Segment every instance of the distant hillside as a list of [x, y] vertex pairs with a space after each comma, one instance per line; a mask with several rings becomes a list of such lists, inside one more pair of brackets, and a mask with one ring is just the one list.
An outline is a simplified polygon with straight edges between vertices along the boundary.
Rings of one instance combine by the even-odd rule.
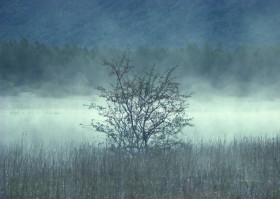
[[184, 46], [189, 42], [203, 43], [208, 42], [213, 44], [218, 43], [228, 46], [234, 46], [237, 44], [272, 44], [280, 41], [280, 1], [276, 0], [179, 0], [93, 0], [50, 0], [46, 1], [30, 0], [0, 0], [0, 39], [19, 39], [24, 37], [32, 41], [39, 41], [52, 44], [61, 44], [69, 43], [82, 46], [114, 46], [121, 47], [130, 46], [132, 47], [144, 44], [155, 46]]

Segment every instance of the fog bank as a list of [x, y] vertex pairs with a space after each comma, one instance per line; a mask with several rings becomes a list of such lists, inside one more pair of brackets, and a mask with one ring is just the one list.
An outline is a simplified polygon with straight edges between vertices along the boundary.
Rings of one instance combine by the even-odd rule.
[[[82, 124], [86, 125], [90, 124], [92, 118], [97, 119], [98, 115], [93, 111], [82, 105], [94, 102], [98, 102], [99, 98], [94, 96], [80, 97], [56, 98], [45, 98], [26, 93], [19, 96], [13, 97], [1, 97], [0, 141], [2, 144], [21, 140], [22, 138], [27, 141], [36, 142], [53, 142], [57, 143], [70, 142], [79, 142], [88, 141], [96, 143], [104, 142], [105, 138], [103, 134], [96, 132], [89, 128], [83, 128]], [[272, 100], [250, 97], [238, 97], [206, 95], [201, 96], [197, 93], [189, 100], [190, 106], [188, 110], [188, 116], [193, 118], [194, 127], [186, 127], [184, 131], [184, 139], [188, 138], [192, 140], [226, 138], [231, 139], [235, 137], [241, 138], [251, 136], [274, 136], [280, 133], [280, 125], [279, 121], [280, 115], [280, 104], [279, 100]]]

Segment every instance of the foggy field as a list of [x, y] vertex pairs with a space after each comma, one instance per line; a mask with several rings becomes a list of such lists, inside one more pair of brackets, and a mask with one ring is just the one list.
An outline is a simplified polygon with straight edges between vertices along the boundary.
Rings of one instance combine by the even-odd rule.
[[97, 114], [83, 105], [99, 99], [94, 96], [90, 97], [45, 98], [26, 93], [16, 97], [10, 96], [1, 97], [0, 143], [0, 198], [10, 199], [21, 198], [116, 198], [124, 199], [137, 198], [194, 198], [198, 199], [211, 198], [215, 199], [238, 198], [280, 198], [280, 140], [279, 135], [280, 125], [279, 121], [280, 113], [278, 100], [245, 97], [213, 96], [201, 96], [197, 93], [190, 100], [189, 116], [194, 118], [193, 123], [195, 127], [186, 127], [182, 139], [187, 142], [172, 149], [151, 151], [149, 155], [139, 154], [132, 158], [115, 149], [109, 148], [104, 135], [96, 132], [89, 128], [84, 128], [80, 124], [89, 124], [92, 118], [98, 118]]
[[0, 145], [0, 198], [10, 199], [19, 198], [78, 198], [82, 199], [91, 198], [118, 198], [122, 199], [141, 198], [194, 198], [198, 199], [211, 198], [215, 199], [238, 198], [280, 198], [280, 140], [279, 136], [280, 122], [279, 100], [253, 97], [241, 97], [210, 95], [206, 93], [195, 93], [189, 102], [188, 116], [194, 118], [192, 122], [195, 126], [185, 128], [182, 139], [187, 142], [171, 149], [151, 151], [148, 155], [138, 154], [132, 158], [115, 149], [109, 148], [105, 136], [88, 128], [84, 128], [80, 124], [89, 124], [92, 118], [98, 119], [98, 115], [83, 105], [95, 101], [100, 102], [96, 96], [73, 96], [57, 98], [51, 97], [41, 97], [26, 92], [17, 96], [1, 96]]
[[191, 198], [202, 199], [207, 198], [211, 199], [242, 198], [254, 198], [259, 199], [280, 197], [280, 138], [254, 138], [250, 137], [228, 141], [222, 139], [211, 142], [202, 142], [194, 143], [190, 141], [171, 150], [153, 151], [147, 155], [139, 154], [132, 158], [124, 155], [116, 149], [102, 148], [92, 145], [89, 141], [81, 144], [63, 144], [47, 149], [41, 144], [34, 143], [28, 146], [24, 141], [1, 148], [0, 153], [0, 198], [10, 199], [19, 198], [78, 198], [82, 199], [89, 198], [120, 198], [124, 199], [139, 198]]

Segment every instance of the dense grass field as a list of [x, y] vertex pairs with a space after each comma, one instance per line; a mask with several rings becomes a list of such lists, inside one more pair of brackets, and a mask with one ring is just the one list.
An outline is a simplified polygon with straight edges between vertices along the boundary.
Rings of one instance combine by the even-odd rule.
[[154, 151], [148, 154], [140, 154], [134, 157], [129, 157], [117, 150], [109, 147], [96, 146], [90, 143], [86, 143], [70, 145], [67, 144], [53, 147], [47, 147], [42, 144], [26, 144], [22, 142], [16, 143], [0, 148], [0, 199], [9, 199], [26, 198], [35, 199], [40, 198], [56, 199], [61, 198], [65, 199], [118, 198], [128, 199], [137, 198], [215, 198], [280, 198], [280, 137], [270, 138], [259, 137], [228, 140], [222, 139], [210, 142], [202, 141], [198, 143], [188, 142], [172, 149], [158, 151]]

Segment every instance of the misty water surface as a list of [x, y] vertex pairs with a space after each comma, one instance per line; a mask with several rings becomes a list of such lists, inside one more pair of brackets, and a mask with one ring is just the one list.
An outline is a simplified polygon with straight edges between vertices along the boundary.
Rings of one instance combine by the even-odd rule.
[[[56, 143], [70, 142], [91, 141], [97, 143], [103, 142], [105, 138], [103, 134], [96, 132], [89, 128], [83, 128], [82, 124], [89, 125], [92, 118], [98, 119], [98, 115], [92, 110], [88, 110], [83, 104], [87, 104], [99, 98], [92, 97], [45, 98], [38, 97], [28, 93], [15, 97], [1, 97], [1, 103], [0, 138], [2, 144], [20, 140], [23, 139], [34, 143], [42, 141]], [[193, 118], [194, 127], [185, 127], [185, 138], [189, 138], [193, 140], [208, 139], [226, 138], [230, 139], [234, 137], [240, 138], [250, 136], [276, 136], [280, 131], [280, 124], [279, 120], [280, 116], [280, 103], [276, 100], [267, 100], [250, 98], [225, 97], [205, 96], [199, 99], [199, 96], [194, 96], [189, 100], [190, 106], [188, 116]]]

